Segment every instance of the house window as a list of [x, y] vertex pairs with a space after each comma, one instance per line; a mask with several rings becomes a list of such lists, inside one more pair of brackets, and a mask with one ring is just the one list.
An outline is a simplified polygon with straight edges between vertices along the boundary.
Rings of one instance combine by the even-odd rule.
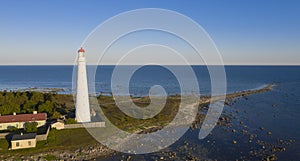
[[28, 141], [28, 145], [31, 146], [31, 141]]
[[19, 142], [16, 142], [16, 147], [19, 147]]

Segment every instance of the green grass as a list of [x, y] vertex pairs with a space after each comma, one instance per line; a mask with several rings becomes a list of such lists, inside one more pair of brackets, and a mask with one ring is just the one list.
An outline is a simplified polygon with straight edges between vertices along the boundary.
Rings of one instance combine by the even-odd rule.
[[[55, 149], [56, 150], [74, 150], [77, 148], [84, 147], [89, 145], [93, 145], [98, 142], [83, 128], [77, 128], [79, 129], [74, 129], [56, 130], [52, 129], [49, 133], [47, 141], [38, 141], [37, 144], [36, 148], [23, 149], [15, 150], [8, 150], [9, 143], [4, 139], [0, 139], [0, 155], [4, 156], [4, 159], [8, 155], [14, 156], [19, 157], [17, 156], [32, 154], [44, 152]], [[3, 158], [0, 158], [0, 160], [3, 159]]]
[[[14, 156], [18, 159], [22, 155], [26, 155], [39, 153], [46, 152], [52, 150], [75, 150], [79, 148], [93, 145], [97, 143], [97, 142], [89, 133], [85, 128], [79, 128], [77, 129], [69, 129], [59, 130], [51, 129], [47, 141], [41, 141], [37, 142], [37, 147], [28, 149], [12, 150], [8, 150], [9, 143], [5, 139], [0, 140], [0, 154], [5, 157], [0, 159], [4, 159], [9, 155]], [[120, 128], [129, 132], [134, 132], [137, 130], [144, 129], [151, 126], [163, 126], [171, 122], [177, 113], [179, 107], [180, 99], [179, 97], [168, 97], [166, 105], [159, 114], [154, 117], [150, 119], [138, 119], [130, 117], [125, 114], [116, 106], [112, 97], [108, 96], [101, 96], [97, 98], [104, 113], [111, 123]], [[70, 95], [53, 95], [54, 101], [60, 104], [64, 104], [69, 107], [73, 104], [72, 100]], [[142, 108], [148, 105], [151, 100], [147, 97], [142, 98], [133, 98], [135, 104]], [[109, 128], [103, 128], [100, 132], [96, 131], [97, 135], [101, 136], [103, 139], [109, 137], [111, 131], [106, 130]], [[48, 160], [52, 160], [56, 159], [50, 155], [44, 158]], [[67, 109], [72, 111], [73, 107]]]
[[9, 145], [8, 141], [5, 139], [0, 139], [0, 150], [1, 152], [6, 150], [7, 148], [8, 150]]
[[[102, 96], [97, 98], [101, 107], [105, 115], [109, 120], [112, 123], [116, 126], [121, 129], [129, 132], [133, 132], [137, 130], [138, 129], [144, 129], [145, 127], [156, 126], [162, 126], [166, 125], [171, 122], [177, 113], [179, 107], [180, 101], [180, 97], [168, 97], [167, 100], [165, 107], [161, 110], [159, 114], [158, 114], [152, 118], [148, 119], [137, 119], [129, 116], [122, 112], [114, 103], [114, 101], [112, 97], [106, 96]], [[151, 101], [148, 97], [145, 97], [141, 98], [135, 98], [133, 102], [138, 106], [142, 108], [148, 105]]]
[[89, 134], [85, 128], [80, 128], [76, 129], [72, 129], [56, 130], [51, 130], [48, 137], [48, 145], [52, 147], [67, 147], [72, 149], [73, 148], [78, 148], [80, 147], [89, 145], [97, 143], [96, 142], [96, 140]]

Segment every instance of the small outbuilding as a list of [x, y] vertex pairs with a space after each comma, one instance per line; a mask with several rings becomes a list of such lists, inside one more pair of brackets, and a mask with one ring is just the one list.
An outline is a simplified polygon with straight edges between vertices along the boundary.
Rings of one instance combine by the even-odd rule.
[[59, 130], [64, 129], [65, 124], [63, 123], [65, 122], [60, 121], [56, 121], [58, 122], [55, 122], [51, 124], [51, 128], [53, 128]]
[[36, 133], [25, 133], [27, 134], [20, 133], [22, 134], [17, 134], [13, 135], [12, 139], [11, 140], [11, 150], [20, 149], [28, 148], [32, 148], [36, 147]]

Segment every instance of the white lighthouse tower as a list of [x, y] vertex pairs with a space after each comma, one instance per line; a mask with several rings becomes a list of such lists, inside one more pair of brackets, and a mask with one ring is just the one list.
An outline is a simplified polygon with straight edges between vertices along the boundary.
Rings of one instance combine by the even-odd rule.
[[90, 111], [89, 101], [88, 86], [87, 80], [86, 65], [86, 61], [85, 50], [82, 48], [81, 47], [78, 51], [78, 65], [77, 82], [76, 101], [76, 118], [77, 122], [83, 123], [92, 121], [91, 120]]

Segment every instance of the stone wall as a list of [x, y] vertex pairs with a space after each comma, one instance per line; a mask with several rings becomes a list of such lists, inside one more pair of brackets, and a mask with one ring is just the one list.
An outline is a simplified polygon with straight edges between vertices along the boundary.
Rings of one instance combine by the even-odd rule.
[[92, 122], [88, 123], [84, 123], [70, 124], [66, 124], [64, 125], [64, 129], [68, 129], [79, 128], [92, 128], [101, 127], [105, 127], [105, 122]]
[[46, 133], [45, 134], [37, 135], [36, 136], [36, 141], [48, 140], [47, 139], [50, 129], [50, 126], [49, 126]]

